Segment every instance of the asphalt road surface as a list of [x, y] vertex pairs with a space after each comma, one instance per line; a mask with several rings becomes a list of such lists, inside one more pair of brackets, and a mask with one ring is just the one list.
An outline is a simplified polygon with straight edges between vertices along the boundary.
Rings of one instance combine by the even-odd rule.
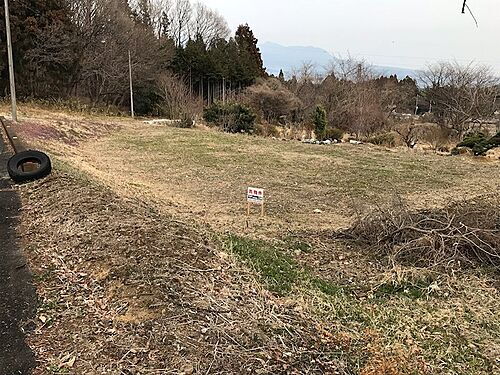
[[5, 136], [0, 124], [0, 371], [0, 375], [29, 374], [35, 363], [33, 354], [25, 342], [24, 332], [31, 328], [29, 323], [35, 312], [36, 300], [36, 294], [28, 267], [19, 247], [15, 229], [18, 223], [20, 204], [19, 198], [15, 190], [13, 190], [6, 169], [6, 164], [10, 155], [5, 144]]

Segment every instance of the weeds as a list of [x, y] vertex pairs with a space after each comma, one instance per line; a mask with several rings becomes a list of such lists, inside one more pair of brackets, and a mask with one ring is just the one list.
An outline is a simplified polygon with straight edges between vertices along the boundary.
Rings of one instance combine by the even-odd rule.
[[411, 298], [416, 299], [421, 298], [425, 296], [429, 286], [424, 284], [422, 285], [416, 285], [412, 283], [404, 283], [400, 284], [388, 283], [387, 284], [383, 284], [377, 287], [375, 291], [375, 296], [378, 298], [383, 298], [388, 296], [397, 295], [407, 296]]
[[[248, 239], [231, 234], [226, 240], [228, 249], [257, 272], [267, 287], [280, 296], [300, 301], [300, 310], [314, 312], [332, 331], [349, 332], [339, 353], [330, 353], [334, 358], [346, 358], [349, 362], [348, 368], [359, 370], [348, 373], [369, 374], [440, 374], [485, 373], [493, 371], [495, 365], [490, 356], [484, 356], [485, 344], [497, 334], [498, 327], [492, 324], [496, 319], [490, 314], [495, 304], [490, 297], [474, 288], [463, 289], [466, 294], [475, 293], [484, 306], [468, 310], [456, 300], [458, 284], [447, 290], [438, 274], [426, 270], [406, 269], [398, 267], [384, 277], [368, 298], [346, 293], [347, 287], [335, 285], [323, 279], [311, 276], [309, 271], [300, 267], [284, 250], [280, 250], [268, 242]], [[475, 322], [485, 320], [483, 326]]]
[[266, 283], [269, 289], [281, 295], [289, 293], [297, 282], [300, 276], [300, 272], [296, 263], [289, 257], [281, 253], [275, 248], [267, 246], [263, 241], [254, 241], [235, 236], [230, 236], [229, 241], [229, 247], [230, 251], [236, 254], [244, 260], [250, 263], [258, 272]]

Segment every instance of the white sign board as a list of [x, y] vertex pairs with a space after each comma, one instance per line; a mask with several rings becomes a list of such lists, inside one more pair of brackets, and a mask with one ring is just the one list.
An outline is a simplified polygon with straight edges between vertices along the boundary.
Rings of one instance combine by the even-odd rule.
[[247, 202], [250, 203], [262, 205], [264, 202], [264, 189], [249, 187], [247, 191]]

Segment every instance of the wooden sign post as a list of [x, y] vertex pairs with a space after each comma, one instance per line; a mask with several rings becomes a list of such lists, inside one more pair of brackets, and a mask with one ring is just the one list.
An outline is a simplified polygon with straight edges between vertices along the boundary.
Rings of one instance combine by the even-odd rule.
[[252, 204], [261, 206], [261, 216], [265, 215], [264, 189], [249, 187], [247, 190], [247, 216], [250, 216], [250, 209]]

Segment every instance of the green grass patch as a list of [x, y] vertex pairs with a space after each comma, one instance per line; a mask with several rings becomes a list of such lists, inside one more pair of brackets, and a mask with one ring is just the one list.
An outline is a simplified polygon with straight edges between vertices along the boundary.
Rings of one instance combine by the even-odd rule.
[[410, 283], [394, 284], [390, 283], [386, 283], [379, 286], [375, 291], [375, 296], [379, 298], [384, 298], [396, 295], [401, 296], [405, 296], [413, 299], [417, 299], [422, 298], [426, 296], [429, 285], [423, 283], [416, 283], [418, 284]]
[[231, 252], [235, 253], [246, 263], [250, 264], [259, 274], [269, 289], [281, 295], [287, 295], [299, 281], [301, 277], [301, 271], [294, 260], [277, 249], [267, 244], [263, 241], [251, 240], [232, 235], [228, 239], [228, 246]]
[[328, 295], [333, 295], [345, 292], [342, 288], [337, 286], [325, 280], [314, 277], [305, 269], [300, 266], [293, 258], [266, 241], [248, 239], [234, 235], [230, 235], [226, 241], [229, 251], [235, 254], [244, 262], [252, 267], [259, 275], [270, 290], [282, 296], [289, 294], [296, 287], [307, 286]]
[[314, 278], [312, 279], [311, 280], [311, 285], [323, 293], [330, 296], [335, 296], [341, 294], [344, 290], [340, 287], [322, 279], [318, 278]]
[[312, 251], [312, 246], [308, 243], [300, 240], [292, 236], [288, 236], [283, 239], [283, 240], [288, 249], [294, 251], [300, 251], [304, 253], [308, 253]]

